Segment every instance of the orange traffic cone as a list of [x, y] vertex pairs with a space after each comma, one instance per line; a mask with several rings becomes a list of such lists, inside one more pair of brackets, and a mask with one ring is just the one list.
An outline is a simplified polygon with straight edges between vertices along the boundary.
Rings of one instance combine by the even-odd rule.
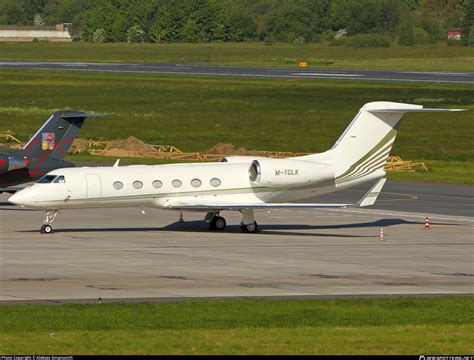
[[427, 217], [426, 216], [424, 226], [424, 230], [429, 230], [431, 229], [430, 226], [429, 218]]
[[181, 211], [179, 217], [179, 222], [184, 222], [183, 215], [183, 214]]
[[380, 230], [380, 234], [379, 239], [380, 241], [384, 241], [384, 231], [382, 227]]

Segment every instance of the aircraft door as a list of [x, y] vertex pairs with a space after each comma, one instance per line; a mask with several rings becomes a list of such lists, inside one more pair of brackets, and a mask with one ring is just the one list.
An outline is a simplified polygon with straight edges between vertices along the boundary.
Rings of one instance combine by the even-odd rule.
[[96, 174], [85, 174], [87, 187], [86, 199], [89, 201], [93, 200], [97, 200], [101, 198], [101, 191], [102, 193], [101, 184], [101, 180], [100, 175]]

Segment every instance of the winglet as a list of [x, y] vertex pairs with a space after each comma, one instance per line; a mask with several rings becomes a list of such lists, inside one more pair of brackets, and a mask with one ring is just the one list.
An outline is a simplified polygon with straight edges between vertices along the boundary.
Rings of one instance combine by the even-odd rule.
[[118, 167], [120, 162], [120, 159], [117, 159], [113, 166], [114, 167]]
[[372, 206], [375, 202], [381, 191], [386, 181], [386, 178], [380, 178], [375, 184], [364, 196], [358, 203], [357, 206], [360, 207]]

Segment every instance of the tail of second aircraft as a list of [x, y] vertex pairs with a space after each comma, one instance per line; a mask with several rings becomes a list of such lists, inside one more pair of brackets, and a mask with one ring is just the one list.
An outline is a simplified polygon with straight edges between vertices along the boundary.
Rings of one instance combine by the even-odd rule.
[[35, 180], [52, 170], [59, 168], [75, 166], [74, 164], [64, 160], [72, 143], [79, 132], [85, 119], [89, 117], [106, 116], [102, 114], [88, 114], [76, 111], [67, 110], [63, 110], [54, 113], [43, 125], [21, 150], [11, 150], [0, 154], [0, 194], [3, 187], [7, 187]]
[[377, 172], [382, 172], [396, 137], [399, 121], [405, 113], [414, 112], [438, 112], [463, 111], [459, 109], [427, 109], [420, 105], [390, 102], [372, 102], [364, 105], [331, 149], [325, 153], [305, 156], [304, 160], [330, 162], [336, 166], [336, 175], [335, 179], [337, 183], [345, 183], [369, 176]]
[[105, 116], [104, 114], [88, 114], [77, 111], [65, 110], [55, 112], [26, 144], [23, 149], [24, 155], [30, 159], [34, 159], [38, 160], [41, 158], [49, 157], [55, 160], [63, 160], [67, 153], [75, 138], [78, 134], [86, 118], [90, 117]]

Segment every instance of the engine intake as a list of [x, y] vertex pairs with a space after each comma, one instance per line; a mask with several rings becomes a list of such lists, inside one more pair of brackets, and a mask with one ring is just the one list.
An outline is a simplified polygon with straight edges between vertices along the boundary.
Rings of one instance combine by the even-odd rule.
[[12, 171], [25, 168], [27, 167], [27, 160], [21, 156], [8, 154], [0, 154], [0, 174], [3, 174]]
[[301, 160], [281, 159], [261, 159], [259, 160], [254, 160], [251, 164], [248, 171], [249, 179], [253, 184], [272, 187], [293, 187], [317, 183], [333, 179], [335, 172], [332, 164], [321, 163]]

